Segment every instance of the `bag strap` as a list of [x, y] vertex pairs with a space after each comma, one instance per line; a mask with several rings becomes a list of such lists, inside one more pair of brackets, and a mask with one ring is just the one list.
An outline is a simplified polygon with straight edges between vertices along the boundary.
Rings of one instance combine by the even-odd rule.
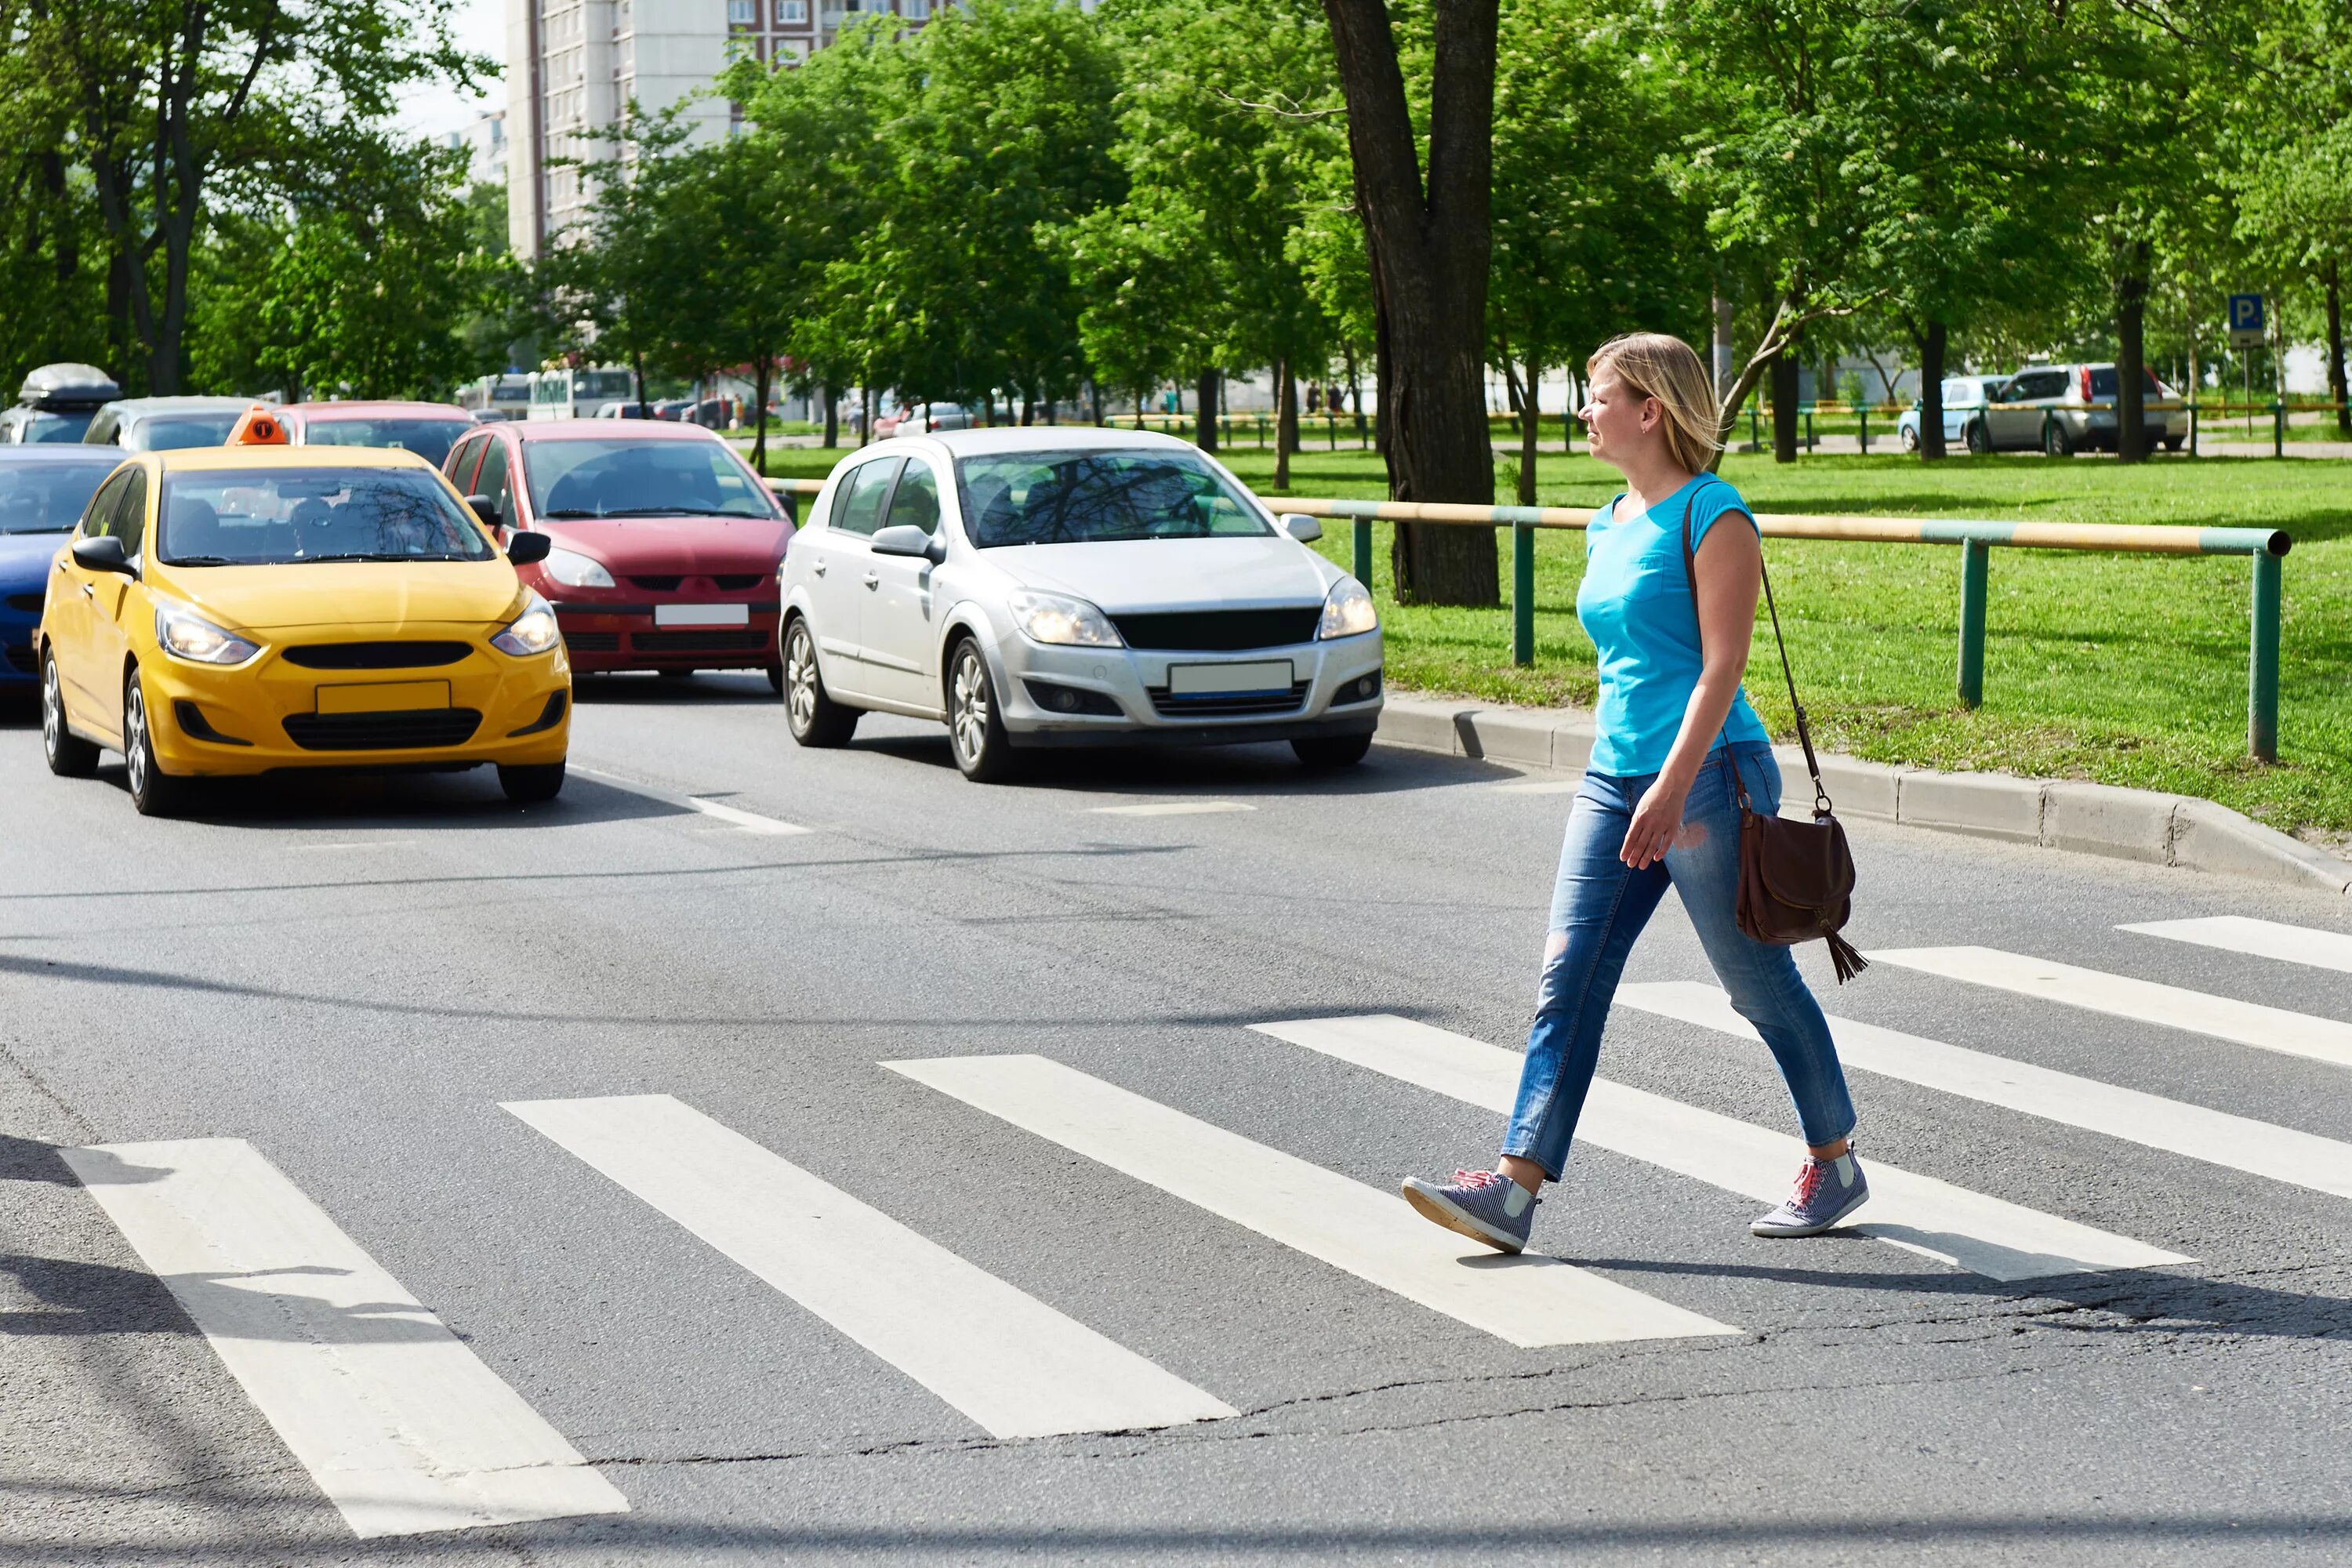
[[[1743, 504], [1737, 509], [1758, 530], [1759, 540], [1759, 572], [1801, 743], [1815, 791], [1815, 814], [1830, 816], [1832, 809], [1810, 736], [1807, 718], [1796, 689], [1769, 576], [1760, 548], [1760, 526], [1757, 525], [1753, 515]], [[1701, 652], [1704, 658], [1703, 621], [1699, 615], [1691, 517], [1699, 488], [1695, 487], [1686, 503], [1680, 534], [1686, 575], [1692, 595], [1695, 624], [1698, 624]], [[1701, 479], [1728, 484], [1711, 473]], [[1744, 808], [1747, 802], [1743, 783], [1738, 791]]]

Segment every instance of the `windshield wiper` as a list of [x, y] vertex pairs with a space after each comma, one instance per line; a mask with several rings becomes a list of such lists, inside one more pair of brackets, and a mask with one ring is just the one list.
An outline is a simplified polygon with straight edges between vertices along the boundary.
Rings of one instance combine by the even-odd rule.
[[678, 506], [664, 506], [614, 510], [602, 514], [609, 518], [652, 516], [753, 517], [760, 514], [733, 511], [725, 510]]
[[254, 563], [217, 555], [199, 554], [195, 555], [184, 555], [171, 558], [165, 563], [172, 565], [211, 566]]
[[378, 552], [354, 552], [299, 557], [299, 561], [306, 563], [352, 562], [447, 562], [478, 559], [446, 552], [423, 553]]
[[542, 511], [539, 514], [541, 518], [559, 520], [593, 519], [606, 515], [597, 511], [582, 509], [562, 509]]

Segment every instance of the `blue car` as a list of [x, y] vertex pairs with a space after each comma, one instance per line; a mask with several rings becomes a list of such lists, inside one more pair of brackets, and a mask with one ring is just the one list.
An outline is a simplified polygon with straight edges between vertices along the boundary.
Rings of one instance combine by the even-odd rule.
[[[1965, 436], [1969, 451], [1990, 450], [1990, 445], [1979, 445], [1984, 405], [1997, 401], [2009, 380], [2008, 376], [1958, 376], [1942, 382], [1942, 414], [1947, 450], [1959, 448]], [[1921, 405], [1916, 399], [1898, 416], [1898, 435], [1905, 452], [1916, 452], [1920, 444]]]
[[32, 638], [41, 618], [52, 563], [79, 521], [88, 500], [124, 456], [119, 448], [76, 445], [0, 445], [0, 689], [34, 689], [37, 673]]

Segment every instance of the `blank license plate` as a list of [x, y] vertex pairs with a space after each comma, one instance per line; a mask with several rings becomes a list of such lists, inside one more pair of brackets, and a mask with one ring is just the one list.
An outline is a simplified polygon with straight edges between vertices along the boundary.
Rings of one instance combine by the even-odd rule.
[[1200, 695], [1286, 690], [1294, 682], [1293, 665], [1287, 660], [1243, 663], [1171, 665], [1169, 669], [1169, 689], [1171, 695]]
[[446, 680], [321, 686], [316, 689], [316, 711], [320, 714], [343, 714], [444, 709], [450, 707], [450, 686]]
[[656, 627], [682, 626], [748, 626], [750, 605], [740, 603], [723, 605], [656, 605], [653, 613]]

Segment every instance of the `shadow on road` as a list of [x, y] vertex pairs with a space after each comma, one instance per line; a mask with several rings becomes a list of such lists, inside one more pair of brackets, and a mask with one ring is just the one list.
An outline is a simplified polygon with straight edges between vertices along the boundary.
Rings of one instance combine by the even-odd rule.
[[[1519, 770], [1484, 761], [1376, 745], [1362, 763], [1331, 770], [1309, 770], [1298, 763], [1286, 743], [1204, 747], [1155, 745], [1040, 750], [1022, 753], [1023, 773], [1010, 788], [1065, 795], [1144, 795], [1179, 800], [1208, 794], [1228, 798], [1339, 797], [1379, 795], [1462, 785], [1508, 782], [1522, 775]], [[889, 734], [858, 738], [849, 748], [952, 772], [956, 764], [944, 728], [932, 734]]]

